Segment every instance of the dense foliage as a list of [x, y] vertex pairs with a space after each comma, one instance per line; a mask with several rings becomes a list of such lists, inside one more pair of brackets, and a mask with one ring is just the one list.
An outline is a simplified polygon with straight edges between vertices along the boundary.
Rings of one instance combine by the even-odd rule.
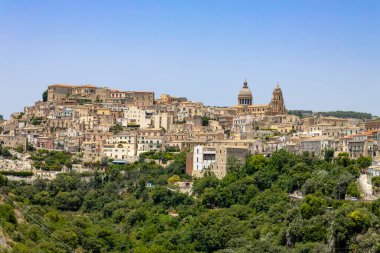
[[31, 124], [37, 126], [35, 125], [40, 125], [46, 122], [46, 120], [42, 117], [36, 117], [32, 116], [30, 120]]
[[297, 116], [301, 118], [305, 117], [312, 116], [313, 112], [314, 111], [308, 110], [288, 110], [288, 114]]
[[[282, 150], [273, 154], [271, 158], [260, 156], [250, 156], [244, 164], [232, 159], [228, 160], [228, 174], [222, 181], [210, 174], [194, 181], [193, 196], [178, 192], [172, 183], [184, 178], [186, 154], [182, 153], [175, 156], [173, 163], [166, 170], [154, 163], [141, 162], [129, 165], [109, 165], [104, 172], [96, 172], [91, 178], [72, 173], [60, 174], [52, 183], [38, 180], [32, 185], [19, 184], [0, 179], [4, 199], [0, 207], [1, 227], [12, 247], [9, 252], [74, 252], [127, 252], [274, 252], [331, 252], [333, 248], [337, 252], [380, 252], [380, 200], [370, 203], [346, 201], [344, 196], [352, 194], [357, 190], [356, 179], [360, 171], [355, 162], [342, 162], [345, 156], [333, 161], [319, 160], [308, 155], [298, 156]], [[300, 189], [307, 194], [305, 198], [290, 197], [289, 193]]]
[[364, 120], [371, 119], [373, 118], [372, 114], [368, 113], [349, 111], [340, 111], [320, 112], [314, 112], [310, 110], [289, 110], [288, 112], [289, 114], [298, 116], [302, 118], [303, 117], [308, 117], [313, 115], [329, 116], [341, 118], [352, 118]]
[[317, 113], [323, 116], [331, 116], [341, 118], [352, 118], [364, 120], [368, 119], [372, 119], [372, 114], [368, 113], [359, 112], [349, 111], [333, 111], [329, 112], [319, 112]]
[[50, 151], [41, 149], [34, 152], [32, 152], [30, 159], [33, 161], [32, 164], [36, 169], [40, 169], [48, 171], [59, 171], [66, 167], [67, 168], [71, 168], [72, 164], [76, 162], [70, 153], [59, 151]]
[[13, 156], [9, 150], [1, 145], [0, 146], [0, 157], [2, 157], [8, 159], [12, 158]]
[[34, 173], [31, 171], [13, 171], [9, 170], [11, 171], [0, 171], [0, 174], [5, 175], [15, 176], [20, 177], [28, 177], [33, 176]]
[[45, 90], [42, 95], [42, 98], [43, 102], [47, 102], [48, 100], [48, 90]]
[[155, 160], [159, 160], [165, 163], [170, 160], [173, 160], [175, 155], [173, 152], [163, 151], [149, 151], [151, 152], [146, 152], [141, 154], [139, 158], [140, 158], [140, 160], [148, 159]]

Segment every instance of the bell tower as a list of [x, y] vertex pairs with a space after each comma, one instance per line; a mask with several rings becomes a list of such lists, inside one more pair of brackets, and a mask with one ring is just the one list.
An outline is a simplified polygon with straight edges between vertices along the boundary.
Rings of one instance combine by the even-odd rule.
[[282, 91], [278, 83], [277, 84], [273, 92], [271, 101], [270, 105], [271, 115], [277, 115], [286, 114], [287, 112], [286, 107], [285, 109], [285, 104]]

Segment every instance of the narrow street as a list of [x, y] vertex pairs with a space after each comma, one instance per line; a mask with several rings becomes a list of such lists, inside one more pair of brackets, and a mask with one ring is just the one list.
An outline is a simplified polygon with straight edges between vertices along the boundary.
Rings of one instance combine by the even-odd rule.
[[358, 179], [359, 184], [364, 195], [364, 200], [376, 200], [376, 198], [374, 195], [373, 197], [372, 186], [371, 184], [367, 182], [367, 175], [362, 173]]

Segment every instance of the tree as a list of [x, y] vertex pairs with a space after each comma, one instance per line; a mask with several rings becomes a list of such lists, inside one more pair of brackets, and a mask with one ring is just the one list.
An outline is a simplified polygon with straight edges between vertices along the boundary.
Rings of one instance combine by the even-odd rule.
[[337, 159], [336, 157], [337, 164], [342, 166], [346, 167], [351, 164], [350, 163], [349, 154], [345, 152], [341, 153], [339, 153]]
[[353, 182], [349, 184], [347, 190], [347, 195], [350, 195], [348, 196], [359, 198], [360, 196], [360, 190], [357, 183], [355, 182]]
[[45, 90], [42, 95], [42, 98], [43, 102], [47, 102], [48, 100], [48, 92], [49, 91]]
[[370, 157], [360, 156], [356, 161], [357, 165], [362, 169], [370, 167], [372, 163], [372, 158]]
[[210, 121], [209, 117], [205, 116], [204, 116], [202, 118], [202, 126], [209, 126], [209, 119]]
[[60, 240], [71, 248], [75, 249], [78, 243], [78, 237], [76, 233], [68, 229], [63, 229], [65, 230], [56, 230], [53, 234], [54, 238], [59, 238]]
[[244, 225], [237, 218], [229, 216], [222, 212], [208, 212], [198, 218], [197, 219], [193, 233], [193, 237], [195, 238], [196, 248], [198, 251], [207, 252], [215, 252], [221, 249], [226, 248], [231, 240], [238, 238], [245, 233]]
[[348, 214], [348, 216], [354, 223], [354, 228], [359, 232], [367, 229], [368, 226], [369, 228], [370, 223], [370, 219], [368, 214], [367, 211], [366, 211], [359, 209]]
[[178, 175], [174, 175], [168, 179], [168, 183], [173, 184], [180, 181], [180, 177]]
[[124, 129], [122, 125], [118, 123], [117, 123], [112, 127], [110, 128], [110, 132], [115, 133], [113, 134], [117, 134], [123, 131], [123, 129]]
[[2, 186], [6, 186], [8, 184], [8, 180], [7, 177], [1, 174], [0, 175], [0, 188]]
[[324, 213], [326, 209], [327, 205], [325, 200], [323, 198], [314, 196], [315, 195], [307, 195], [305, 199], [300, 208], [301, 213], [303, 218], [306, 219], [310, 219], [310, 218]]
[[326, 149], [324, 152], [324, 160], [327, 162], [331, 162], [333, 160], [334, 156], [334, 150], [332, 149]]
[[371, 181], [372, 181], [373, 186], [378, 187], [380, 187], [380, 176], [374, 176], [376, 177], [372, 177]]
[[193, 192], [198, 195], [202, 195], [206, 188], [214, 188], [218, 186], [219, 185], [219, 181], [216, 177], [212, 175], [213, 176], [207, 176], [195, 180], [193, 186]]
[[1, 204], [0, 207], [0, 221], [4, 221], [16, 224], [17, 222], [16, 216], [15, 215], [14, 210], [12, 206], [8, 204]]
[[246, 162], [247, 172], [248, 174], [252, 174], [260, 169], [264, 169], [264, 168], [268, 163], [268, 159], [266, 158], [262, 155], [251, 155], [253, 156], [249, 156]]
[[55, 197], [55, 202], [58, 209], [65, 211], [65, 210], [76, 211], [81, 207], [82, 202], [77, 193], [75, 192], [59, 192]]

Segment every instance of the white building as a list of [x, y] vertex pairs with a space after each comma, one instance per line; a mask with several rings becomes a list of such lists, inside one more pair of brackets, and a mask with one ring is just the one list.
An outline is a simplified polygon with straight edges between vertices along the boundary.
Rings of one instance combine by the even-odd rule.
[[138, 126], [143, 129], [147, 128], [152, 126], [152, 112], [142, 110], [134, 106], [126, 107], [123, 111], [124, 119], [122, 122], [123, 126]]
[[137, 150], [137, 132], [133, 131], [125, 132], [110, 137], [106, 140], [106, 144], [103, 145], [103, 152], [106, 157], [117, 160], [134, 161], [138, 159]]
[[253, 125], [256, 121], [252, 115], [246, 115], [242, 116], [238, 116], [233, 119], [233, 123], [232, 130], [234, 133], [244, 133], [248, 131], [251, 131]]
[[214, 147], [207, 147], [199, 145], [194, 147], [193, 157], [193, 171], [200, 172], [208, 168], [215, 162], [216, 158], [216, 148]]

